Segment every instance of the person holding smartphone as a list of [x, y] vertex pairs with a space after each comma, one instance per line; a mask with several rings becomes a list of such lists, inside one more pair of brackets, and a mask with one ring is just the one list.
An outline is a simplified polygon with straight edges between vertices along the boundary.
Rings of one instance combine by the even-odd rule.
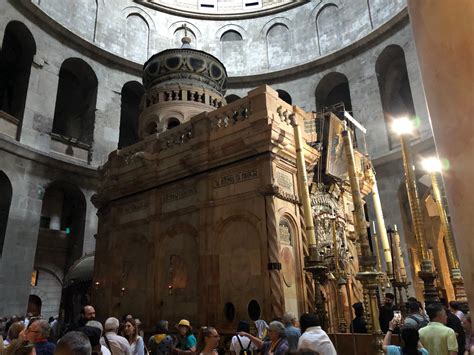
[[402, 354], [415, 355], [429, 355], [429, 352], [422, 345], [420, 341], [420, 337], [417, 329], [411, 328], [402, 328], [401, 334], [402, 346], [391, 345], [391, 337], [394, 330], [398, 327], [402, 325], [402, 320], [400, 311], [395, 311], [394, 318], [389, 322], [389, 326], [384, 339], [383, 346], [383, 350], [385, 354], [392, 355], [398, 355]]

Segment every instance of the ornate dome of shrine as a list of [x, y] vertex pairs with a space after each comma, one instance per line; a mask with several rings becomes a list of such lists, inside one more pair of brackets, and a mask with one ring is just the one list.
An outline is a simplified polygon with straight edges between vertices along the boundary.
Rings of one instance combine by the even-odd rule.
[[223, 64], [215, 57], [203, 51], [187, 48], [176, 48], [162, 51], [154, 55], [144, 64], [143, 77], [143, 83], [146, 90], [164, 85], [168, 83], [177, 83], [193, 85], [206, 88], [218, 92], [223, 96], [225, 94], [227, 79], [227, 73]]

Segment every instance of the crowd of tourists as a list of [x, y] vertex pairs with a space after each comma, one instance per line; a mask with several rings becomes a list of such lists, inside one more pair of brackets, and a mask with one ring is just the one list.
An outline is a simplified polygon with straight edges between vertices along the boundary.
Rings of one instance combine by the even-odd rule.
[[[225, 343], [215, 327], [207, 326], [194, 331], [189, 320], [183, 319], [171, 328], [166, 320], [160, 320], [152, 336], [146, 337], [140, 327], [140, 321], [131, 315], [126, 315], [120, 320], [114, 317], [107, 318], [103, 324], [96, 320], [94, 306], [84, 306], [77, 320], [60, 332], [57, 317], [46, 319], [29, 315], [22, 318], [14, 316], [9, 319], [0, 319], [0, 355], [218, 355], [228, 354], [235, 355], [288, 355], [292, 354], [317, 355], [335, 355], [336, 350], [328, 334], [322, 329], [319, 317], [312, 313], [305, 313], [297, 320], [295, 316], [287, 314], [268, 323], [264, 320], [258, 320], [251, 326], [247, 321], [240, 321], [234, 334]], [[402, 318], [393, 303], [394, 299], [392, 294], [388, 293], [379, 311], [381, 329], [385, 334], [382, 351], [390, 355], [411, 354], [422, 355], [474, 355], [474, 337], [470, 314], [460, 310], [459, 304], [452, 302], [448, 308], [439, 303], [429, 304], [426, 308], [414, 298], [409, 298], [405, 308], [408, 313]], [[367, 333], [367, 325], [362, 303], [353, 304], [355, 317], [351, 324], [351, 333]], [[400, 334], [401, 346], [391, 345], [393, 333]]]
[[[471, 316], [467, 310], [461, 310], [461, 304], [453, 300], [447, 305], [442, 299], [440, 303], [432, 303], [426, 307], [414, 297], [409, 297], [405, 305], [406, 316], [401, 318], [401, 310], [394, 304], [395, 296], [390, 293], [386, 293], [383, 305], [379, 309], [379, 323], [382, 331], [385, 335], [383, 349], [389, 355], [411, 354], [418, 355], [474, 355], [474, 333], [472, 327]], [[353, 305], [355, 316], [351, 324], [351, 330], [355, 333], [368, 333], [363, 304], [359, 302]], [[392, 333], [400, 335], [402, 346], [391, 345]]]
[[28, 317], [22, 319], [16, 317], [4, 322], [4, 339], [0, 347], [0, 354], [5, 355], [195, 355], [221, 355], [227, 352], [236, 355], [250, 355], [259, 353], [265, 355], [310, 354], [333, 355], [337, 354], [334, 346], [326, 332], [322, 329], [319, 319], [315, 314], [305, 313], [297, 320], [292, 314], [285, 314], [282, 319], [275, 319], [268, 323], [263, 320], [256, 320], [252, 333], [250, 323], [241, 320], [228, 345], [223, 346], [218, 330], [210, 326], [202, 327], [195, 333], [190, 322], [184, 318], [171, 330], [167, 321], [163, 320], [158, 323], [154, 333], [145, 341], [143, 333], [140, 329], [140, 322], [131, 315], [124, 316], [121, 321], [114, 317], [107, 318], [103, 324], [95, 320], [95, 308], [89, 305], [83, 308], [77, 321], [67, 327], [60, 337], [54, 330], [55, 322], [40, 318]]

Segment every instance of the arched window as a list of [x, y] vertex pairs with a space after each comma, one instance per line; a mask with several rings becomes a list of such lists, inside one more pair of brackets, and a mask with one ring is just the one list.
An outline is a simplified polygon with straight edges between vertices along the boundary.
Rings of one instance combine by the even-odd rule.
[[402, 116], [415, 117], [415, 111], [403, 49], [397, 45], [390, 45], [382, 51], [377, 60], [375, 68], [379, 86], [380, 93], [388, 135], [391, 150], [399, 144], [399, 139], [392, 131], [390, 126], [394, 118]]
[[330, 3], [321, 8], [316, 18], [317, 31], [319, 50], [319, 55], [324, 55], [334, 51], [342, 46], [342, 35], [344, 32], [344, 28], [342, 19], [340, 15], [339, 8], [334, 4]]
[[149, 41], [150, 31], [149, 24], [141, 15], [137, 14], [131, 14], [126, 18], [125, 35], [125, 56], [139, 63], [144, 63], [148, 58]]
[[63, 62], [59, 75], [59, 80], [53, 124], [52, 132], [68, 138], [74, 138], [83, 143], [91, 145], [93, 140], [98, 82], [95, 74], [91, 67], [81, 59], [77, 58], [69, 58]]
[[240, 99], [241, 98], [237, 95], [231, 94], [225, 97], [227, 104], [229, 104], [235, 101]]
[[119, 150], [130, 145], [137, 143], [139, 139], [138, 130], [138, 123], [140, 102], [144, 92], [143, 86], [138, 81], [129, 81], [123, 87], [121, 93], [121, 106], [120, 129], [118, 147]]
[[[18, 120], [20, 127], [24, 112], [30, 73], [33, 57], [36, 52], [36, 46], [35, 41], [31, 33], [23, 23], [16, 21], [10, 21], [6, 27], [0, 54], [0, 110], [12, 116]], [[19, 129], [16, 137], [19, 138]]]
[[288, 62], [291, 57], [290, 54], [291, 42], [289, 29], [286, 25], [279, 23], [275, 24], [268, 30], [266, 38], [267, 44], [267, 50], [268, 64], [270, 68], [278, 67]]
[[180, 121], [176, 118], [172, 117], [173, 118], [168, 119], [167, 126], [167, 130], [174, 128], [180, 125]]
[[322, 111], [326, 108], [342, 103], [344, 105], [344, 109], [352, 114], [352, 106], [349, 85], [347, 78], [343, 73], [333, 72], [324, 76], [319, 83], [316, 89], [315, 95], [316, 97], [316, 107], [318, 112]]
[[242, 37], [240, 33], [234, 30], [228, 30], [220, 37], [221, 42], [238, 41], [242, 41], [243, 38]]
[[46, 189], [43, 199], [41, 213], [41, 220], [35, 260], [35, 265], [40, 265], [48, 255], [52, 247], [48, 243], [49, 240], [62, 240], [61, 248], [55, 251], [58, 257], [62, 252], [64, 258], [59, 257], [56, 261], [62, 263], [57, 265], [59, 269], [64, 270], [70, 267], [75, 260], [81, 257], [83, 248], [86, 210], [86, 201], [82, 192], [76, 186], [66, 182], [55, 182]]
[[288, 92], [287, 92], [283, 90], [278, 89], [277, 91], [278, 93], [278, 97], [287, 103], [291, 105], [292, 103], [292, 99]]
[[6, 174], [0, 171], [0, 257], [2, 254], [5, 240], [9, 214], [12, 197], [12, 186]]

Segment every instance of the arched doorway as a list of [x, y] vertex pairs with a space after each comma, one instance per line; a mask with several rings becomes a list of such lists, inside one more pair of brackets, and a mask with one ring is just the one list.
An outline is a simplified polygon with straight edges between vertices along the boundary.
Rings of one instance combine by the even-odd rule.
[[36, 285], [32, 287], [32, 294], [41, 295], [43, 303], [43, 314], [46, 309], [49, 316], [54, 316], [59, 314], [62, 291], [65, 275], [75, 261], [81, 257], [83, 249], [86, 206], [85, 197], [78, 187], [70, 183], [62, 181], [58, 181], [50, 184], [46, 189], [43, 199], [36, 251], [35, 256], [34, 267], [38, 272], [36, 278]]

